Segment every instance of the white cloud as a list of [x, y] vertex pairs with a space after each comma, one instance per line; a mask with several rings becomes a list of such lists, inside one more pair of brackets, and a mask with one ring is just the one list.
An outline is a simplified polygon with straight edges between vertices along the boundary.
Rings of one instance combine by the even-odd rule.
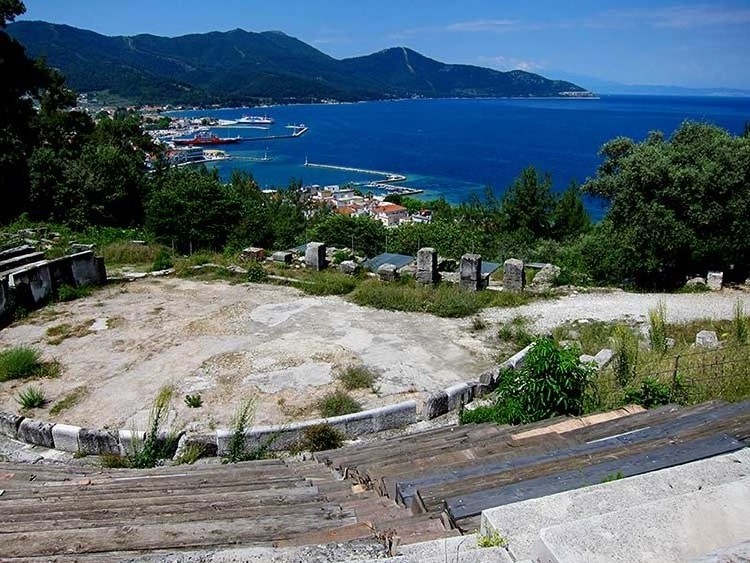
[[517, 21], [502, 19], [484, 19], [478, 20], [458, 22], [446, 25], [443, 30], [455, 32], [496, 32], [509, 31], [515, 27]]
[[746, 25], [750, 23], [750, 9], [744, 8], [725, 7], [706, 4], [696, 5], [677, 5], [665, 7], [628, 10], [615, 10], [599, 14], [585, 20], [584, 25], [591, 28], [610, 29], [627, 28], [639, 26], [648, 26], [656, 28], [664, 28], [687, 29], [735, 25]]
[[478, 57], [479, 64], [503, 71], [514, 70], [522, 70], [532, 72], [544, 69], [545, 65], [543, 62], [531, 60], [521, 59], [513, 57], [508, 57], [501, 55], [483, 56]]

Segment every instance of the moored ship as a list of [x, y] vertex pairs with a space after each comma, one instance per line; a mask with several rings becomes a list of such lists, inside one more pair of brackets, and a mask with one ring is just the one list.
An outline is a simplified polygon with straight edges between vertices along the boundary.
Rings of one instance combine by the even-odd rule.
[[173, 139], [173, 143], [176, 145], [186, 146], [191, 145], [211, 145], [232, 144], [240, 142], [241, 138], [240, 136], [232, 137], [220, 137], [212, 133], [199, 133], [191, 138]]
[[272, 117], [265, 116], [243, 115], [237, 122], [239, 124], [251, 125], [262, 126], [269, 126], [274, 125], [275, 121]]

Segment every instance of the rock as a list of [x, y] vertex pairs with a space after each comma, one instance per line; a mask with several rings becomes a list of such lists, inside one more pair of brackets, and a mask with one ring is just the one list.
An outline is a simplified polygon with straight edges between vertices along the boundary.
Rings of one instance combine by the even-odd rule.
[[287, 264], [291, 264], [293, 256], [291, 252], [280, 251], [272, 253], [272, 261]]
[[707, 279], [707, 285], [712, 291], [717, 291], [722, 289], [723, 281], [723, 272], [708, 272]]
[[397, 269], [395, 265], [387, 263], [380, 265], [377, 271], [378, 276], [381, 281], [394, 281], [399, 278]]
[[584, 354], [583, 354], [579, 356], [579, 362], [582, 364], [597, 363], [595, 357], [590, 355]]
[[263, 248], [255, 247], [249, 247], [242, 250], [240, 254], [240, 259], [246, 261], [261, 261], [265, 259], [265, 252]]
[[482, 259], [481, 255], [475, 254], [466, 254], [462, 256], [460, 264], [460, 288], [471, 291], [477, 291], [482, 289], [482, 278], [481, 273], [482, 263]]
[[436, 250], [433, 248], [426, 247], [420, 249], [417, 254], [416, 271], [416, 281], [421, 284], [430, 285], [437, 283], [439, 278], [437, 262], [438, 258]]
[[715, 331], [704, 330], [697, 333], [695, 340], [695, 345], [699, 347], [712, 348], [717, 348], [719, 345], [719, 341]]
[[676, 343], [675, 339], [671, 338], [666, 338], [665, 341], [665, 347], [668, 349], [672, 349], [674, 348]]
[[702, 277], [698, 276], [695, 277], [690, 279], [686, 281], [685, 286], [686, 287], [706, 286], [706, 279]]
[[543, 291], [551, 289], [557, 280], [562, 270], [557, 266], [550, 264], [546, 264], [534, 277], [531, 283], [531, 285], [534, 289]]
[[597, 364], [600, 370], [605, 368], [611, 362], [614, 355], [613, 350], [605, 348], [601, 350], [594, 356], [594, 360]]
[[318, 271], [323, 270], [327, 267], [326, 250], [326, 244], [319, 242], [309, 242], [306, 248], [305, 257], [305, 267]]
[[339, 272], [350, 275], [354, 275], [358, 274], [362, 267], [356, 262], [352, 260], [344, 260], [339, 265]]
[[523, 291], [525, 284], [525, 269], [523, 261], [516, 259], [507, 259], [504, 264], [503, 286], [506, 291], [511, 291], [518, 292]]

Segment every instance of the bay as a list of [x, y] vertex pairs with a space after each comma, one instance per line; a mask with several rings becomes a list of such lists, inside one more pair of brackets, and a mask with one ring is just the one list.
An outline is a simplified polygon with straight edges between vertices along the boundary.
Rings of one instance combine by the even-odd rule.
[[[551, 175], [556, 190], [562, 190], [573, 180], [581, 182], [594, 175], [601, 160], [597, 153], [603, 143], [620, 135], [642, 141], [652, 129], [670, 134], [684, 121], [690, 119], [714, 124], [740, 135], [750, 117], [750, 98], [625, 96], [604, 96], [599, 99], [470, 99], [410, 100], [348, 104], [326, 104], [180, 111], [169, 115], [236, 119], [246, 114], [271, 116], [277, 122], [268, 131], [238, 126], [213, 130], [220, 135], [248, 138], [291, 133], [286, 125], [304, 123], [310, 129], [299, 138], [274, 140], [248, 140], [236, 145], [223, 146], [232, 158], [212, 163], [226, 179], [234, 168], [250, 171], [263, 188], [286, 186], [294, 179], [306, 184], [328, 185], [382, 179], [376, 175], [304, 166], [308, 162], [403, 174], [409, 179], [402, 184], [424, 190], [420, 197], [429, 199], [441, 196], [456, 204], [490, 187], [499, 196], [528, 164]], [[586, 201], [588, 212], [597, 220], [603, 213], [602, 203], [590, 199]]]

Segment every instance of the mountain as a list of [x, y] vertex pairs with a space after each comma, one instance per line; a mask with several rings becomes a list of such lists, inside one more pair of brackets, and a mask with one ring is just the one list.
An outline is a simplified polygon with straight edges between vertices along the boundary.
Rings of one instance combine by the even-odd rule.
[[501, 72], [476, 66], [443, 64], [404, 47], [387, 49], [367, 56], [337, 60], [295, 38], [278, 31], [256, 33], [240, 30], [187, 35], [173, 38], [145, 35], [111, 37], [69, 26], [35, 21], [20, 21], [7, 26], [6, 31], [20, 41], [32, 57], [43, 57], [67, 76], [70, 86], [81, 92], [106, 91], [137, 102], [198, 104], [336, 100], [347, 101], [409, 97], [459, 97], [556, 96], [563, 92], [586, 92], [583, 88], [569, 82], [552, 80], [524, 71]]

